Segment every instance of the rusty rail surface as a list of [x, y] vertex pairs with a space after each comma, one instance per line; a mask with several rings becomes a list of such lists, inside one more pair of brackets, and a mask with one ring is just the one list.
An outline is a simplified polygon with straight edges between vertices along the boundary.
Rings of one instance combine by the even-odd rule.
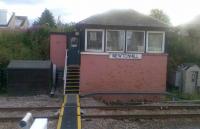
[[[4, 122], [13, 121], [19, 121], [24, 117], [0, 117], [0, 122]], [[36, 117], [38, 116], [32, 118], [35, 118], [33, 119], [38, 118], [48, 118], [48, 120], [57, 120], [58, 118], [58, 116], [44, 116]]]
[[155, 109], [164, 110], [168, 110], [183, 109], [200, 109], [200, 105], [123, 105], [121, 106], [81, 106], [81, 109], [89, 109], [93, 110], [91, 109], [107, 110], [134, 110], [132, 109], [139, 110], [157, 110]]
[[50, 107], [0, 107], [0, 112], [3, 111], [28, 111], [32, 110], [39, 111], [49, 110], [60, 109], [60, 107], [58, 106], [50, 106], [52, 107], [48, 106]]
[[87, 118], [100, 119], [98, 118], [104, 119], [109, 118], [116, 119], [120, 118], [127, 119], [131, 119], [129, 118], [134, 119], [159, 119], [174, 118], [199, 118], [200, 116], [200, 114], [192, 113], [186, 113], [182, 114], [142, 114], [126, 115], [97, 115], [99, 114], [93, 115], [82, 115], [81, 117], [86, 119]]

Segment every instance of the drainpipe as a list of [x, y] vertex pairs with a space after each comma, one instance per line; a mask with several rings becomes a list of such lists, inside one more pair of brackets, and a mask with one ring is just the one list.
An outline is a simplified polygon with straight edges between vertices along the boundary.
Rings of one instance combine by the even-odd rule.
[[53, 70], [52, 74], [53, 72], [52, 77], [53, 83], [52, 88], [50, 94], [51, 97], [54, 96], [56, 88], [56, 66], [57, 65], [53, 64]]

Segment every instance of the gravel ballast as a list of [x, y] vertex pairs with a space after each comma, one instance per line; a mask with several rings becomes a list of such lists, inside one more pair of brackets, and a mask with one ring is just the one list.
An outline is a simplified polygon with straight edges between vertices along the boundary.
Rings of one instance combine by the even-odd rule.
[[[30, 96], [18, 97], [0, 96], [0, 107], [36, 107], [61, 106], [63, 99], [63, 97], [54, 97], [52, 98], [46, 95], [39, 95], [35, 96]], [[60, 112], [56, 109], [54, 110], [49, 110], [41, 111], [31, 110], [27, 112], [31, 112], [34, 117], [38, 117], [53, 116], [57, 117], [59, 115], [58, 112]], [[0, 111], [0, 117], [19, 117], [23, 118], [27, 111]], [[0, 129], [20, 129], [18, 123], [19, 125], [19, 121], [0, 121]], [[53, 120], [49, 120], [48, 123], [48, 129], [56, 129], [57, 123], [57, 119]]]
[[[6, 122], [0, 122], [0, 129], [21, 129], [19, 126], [19, 122], [15, 121], [8, 121]], [[56, 129], [57, 124], [57, 120], [49, 120], [48, 123], [48, 129]]]
[[121, 120], [119, 119], [98, 119], [82, 120], [82, 129], [200, 129], [200, 119], [184, 119], [180, 118], [178, 119], [164, 119], [160, 120], [156, 119], [152, 120], [146, 120], [142, 119], [138, 120], [122, 119]]

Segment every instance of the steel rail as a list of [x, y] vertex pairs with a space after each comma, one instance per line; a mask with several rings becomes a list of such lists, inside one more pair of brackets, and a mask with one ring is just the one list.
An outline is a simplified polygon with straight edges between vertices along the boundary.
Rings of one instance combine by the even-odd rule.
[[80, 95], [81, 98], [89, 97], [98, 96], [102, 96], [109, 95], [113, 96], [120, 95], [125, 95], [136, 96], [141, 95], [152, 96], [156, 95], [157, 96], [169, 96], [177, 98], [176, 97], [175, 95], [174, 97], [174, 95], [167, 92], [160, 93], [156, 93], [144, 92], [138, 93], [137, 91], [136, 93], [132, 92], [94, 92], [96, 93], [92, 93]]
[[[14, 121], [18, 121], [22, 119], [23, 117], [24, 116], [20, 117], [0, 117], [0, 121], [3, 122]], [[32, 118], [35, 118], [33, 119], [38, 118], [48, 118], [48, 120], [57, 120], [58, 118], [58, 116], [42, 116], [36, 117], [38, 116]]]
[[164, 110], [168, 110], [183, 109], [200, 109], [200, 105], [124, 105], [122, 106], [81, 106], [81, 109], [93, 109], [108, 110], [134, 110], [132, 109], [141, 110], [157, 110], [155, 109]]
[[88, 118], [99, 119], [99, 118], [103, 119], [101, 118], [106, 119], [111, 118], [115, 119], [122, 118], [126, 119], [130, 118], [137, 119], [159, 119], [174, 118], [195, 118], [200, 117], [200, 114], [192, 113], [186, 113], [182, 114], [134, 114], [130, 115], [132, 114], [128, 115], [100, 115], [96, 114], [94, 115], [81, 115], [81, 118], [86, 118], [84, 119]]
[[50, 106], [52, 107], [48, 106], [50, 107], [0, 107], [0, 112], [3, 111], [25, 111], [34, 110], [38, 111], [49, 110], [53, 110], [56, 109], [54, 110], [59, 109], [61, 108], [58, 106]]

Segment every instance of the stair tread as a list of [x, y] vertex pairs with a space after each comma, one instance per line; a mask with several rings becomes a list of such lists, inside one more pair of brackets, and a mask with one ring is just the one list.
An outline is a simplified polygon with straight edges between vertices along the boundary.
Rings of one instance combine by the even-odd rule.
[[78, 65], [71, 65], [67, 66], [66, 80], [66, 84], [64, 88], [65, 94], [71, 94], [69, 93], [75, 94], [79, 93], [79, 90], [80, 86], [79, 88], [80, 80], [80, 66]]
[[69, 76], [81, 76], [79, 75], [66, 75]]
[[78, 80], [79, 82], [79, 78], [68, 78], [67, 81], [70, 80]]
[[66, 67], [80, 67], [80, 65], [69, 65]]
[[79, 87], [79, 85], [66, 85], [66, 87]]
[[76, 82], [68, 82], [66, 83], [71, 84], [74, 83], [72, 84], [77, 83], [81, 83], [78, 81]]
[[66, 88], [65, 91], [79, 91], [79, 88]]

